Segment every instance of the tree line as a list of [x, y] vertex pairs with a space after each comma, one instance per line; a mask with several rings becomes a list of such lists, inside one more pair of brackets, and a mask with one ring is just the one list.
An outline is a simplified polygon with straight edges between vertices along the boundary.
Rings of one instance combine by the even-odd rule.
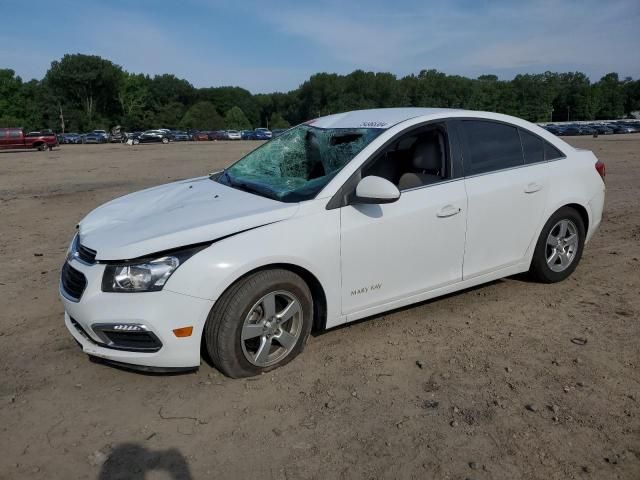
[[121, 125], [130, 131], [161, 127], [204, 130], [245, 129], [261, 126], [283, 128], [323, 115], [364, 108], [413, 106], [461, 108], [505, 113], [536, 122], [622, 118], [640, 110], [640, 80], [620, 79], [617, 73], [609, 73], [594, 83], [581, 72], [529, 74], [521, 74], [510, 80], [500, 80], [494, 75], [482, 75], [475, 79], [447, 74], [431, 69], [399, 78], [391, 73], [375, 73], [358, 70], [346, 75], [319, 73], [312, 76], [296, 89], [285, 93], [253, 94], [246, 89], [231, 86], [196, 88], [187, 81], [170, 74], [152, 76], [128, 72], [109, 60], [94, 55], [69, 54], [53, 62], [42, 80], [23, 81], [12, 69], [0, 69], [0, 127], [20, 126], [28, 130], [48, 128], [61, 132], [63, 120], [65, 131], [84, 131]]

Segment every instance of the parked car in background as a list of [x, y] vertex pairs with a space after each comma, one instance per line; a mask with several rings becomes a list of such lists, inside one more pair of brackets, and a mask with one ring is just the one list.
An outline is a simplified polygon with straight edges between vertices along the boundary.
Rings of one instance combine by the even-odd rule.
[[67, 144], [81, 144], [82, 142], [82, 135], [81, 135], [77, 133], [67, 133], [62, 135], [63, 138], [62, 143]]
[[288, 129], [273, 129], [272, 132], [272, 138], [275, 138], [279, 136], [284, 133]]
[[192, 134], [194, 142], [195, 141], [207, 141], [209, 140], [209, 136], [208, 132], [204, 132], [198, 131], [200, 132], [195, 132]]
[[599, 135], [605, 135], [614, 134], [613, 130], [610, 126], [603, 124], [591, 124], [591, 128], [595, 130]]
[[225, 133], [227, 133], [227, 139], [230, 140], [240, 140], [242, 139], [241, 132], [236, 130], [229, 130]]
[[92, 132], [91, 133], [95, 134], [100, 135], [104, 138], [105, 142], [105, 143], [109, 141], [109, 135], [106, 130], [102, 130], [98, 129], [99, 130], [95, 130]]
[[57, 136], [50, 130], [30, 132], [25, 135], [21, 128], [0, 128], [0, 149], [30, 149], [34, 148], [41, 151], [52, 150], [52, 148], [59, 145]]
[[184, 131], [174, 130], [170, 132], [173, 141], [189, 141], [190, 137], [188, 133]]
[[241, 131], [241, 139], [244, 140], [253, 140], [254, 138], [254, 131], [252, 130], [245, 130]]
[[261, 128], [258, 128], [254, 129], [254, 139], [257, 140], [268, 140], [272, 138], [273, 136], [272, 132], [269, 129], [260, 127]]
[[109, 137], [109, 141], [112, 143], [122, 143], [124, 139], [124, 129], [119, 125], [115, 126], [111, 130]]
[[167, 131], [163, 130], [147, 130], [140, 135], [133, 143], [162, 143], [166, 144], [170, 142], [172, 138], [171, 134]]
[[92, 132], [84, 135], [83, 134], [83, 139], [82, 143], [89, 144], [98, 144], [107, 143], [107, 137], [100, 133]]
[[209, 141], [210, 140], [226, 140], [227, 136], [226, 131], [220, 130], [216, 130], [218, 131], [214, 131], [208, 132]]
[[614, 133], [618, 134], [635, 133], [635, 129], [627, 125], [623, 124], [615, 123], [617, 124], [611, 124], [611, 128], [612, 128]]

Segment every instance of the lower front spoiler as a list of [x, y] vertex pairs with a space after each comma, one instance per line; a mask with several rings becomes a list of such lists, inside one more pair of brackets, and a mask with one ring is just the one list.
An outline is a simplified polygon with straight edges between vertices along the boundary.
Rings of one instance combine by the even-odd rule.
[[[89, 354], [88, 357], [94, 363], [105, 365], [128, 371], [150, 374], [182, 374], [191, 373], [197, 371], [199, 367], [158, 367], [142, 365], [131, 364], [95, 356]], [[83, 347], [79, 344], [80, 348]]]

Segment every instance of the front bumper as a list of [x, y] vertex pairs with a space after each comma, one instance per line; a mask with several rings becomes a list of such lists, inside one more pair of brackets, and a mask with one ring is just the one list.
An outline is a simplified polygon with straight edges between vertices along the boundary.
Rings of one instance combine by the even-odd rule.
[[[70, 333], [88, 355], [123, 364], [145, 367], [170, 368], [191, 368], [198, 367], [200, 363], [200, 341], [203, 328], [213, 304], [211, 300], [202, 299], [165, 290], [157, 292], [133, 293], [117, 293], [101, 292], [101, 282], [105, 266], [100, 264], [88, 265], [76, 259], [72, 259], [69, 263], [75, 269], [83, 273], [87, 280], [87, 285], [78, 302], [74, 301], [64, 294], [61, 287], [60, 295], [65, 311], [65, 323]], [[161, 348], [156, 351], [132, 351], [105, 346], [104, 337], [97, 334], [93, 327], [100, 324], [135, 324], [144, 325], [161, 343]], [[179, 338], [173, 334], [172, 330], [193, 325], [192, 336]]]

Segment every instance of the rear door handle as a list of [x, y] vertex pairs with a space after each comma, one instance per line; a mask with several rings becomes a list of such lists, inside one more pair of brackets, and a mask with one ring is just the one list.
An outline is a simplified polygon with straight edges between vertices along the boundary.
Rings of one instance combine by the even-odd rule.
[[442, 218], [450, 217], [455, 215], [461, 212], [462, 209], [458, 207], [454, 207], [453, 205], [448, 205], [444, 207], [437, 213], [437, 217]]
[[528, 194], [534, 193], [540, 191], [543, 187], [543, 186], [539, 184], [534, 182], [535, 183], [529, 183], [525, 188], [524, 192]]

